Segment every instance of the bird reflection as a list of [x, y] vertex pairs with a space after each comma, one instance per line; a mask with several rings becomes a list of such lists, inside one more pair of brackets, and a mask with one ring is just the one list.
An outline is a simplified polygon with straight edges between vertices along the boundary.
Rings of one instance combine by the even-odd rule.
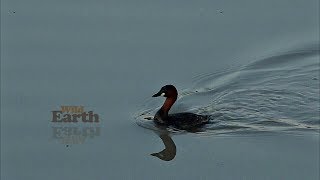
[[[176, 155], [176, 146], [170, 135], [169, 131], [167, 130], [167, 126], [157, 125], [156, 124], [157, 130], [154, 130], [154, 131], [161, 139], [165, 147], [162, 151], [154, 153], [149, 154], [153, 156], [154, 156], [164, 161], [170, 161], [174, 159]], [[202, 132], [204, 130], [200, 127], [194, 127], [183, 131], [190, 133]]]
[[176, 146], [174, 142], [170, 136], [168, 132], [161, 132], [159, 135], [165, 147], [162, 151], [155, 153], [149, 154], [156, 157], [164, 161], [170, 161], [174, 159], [176, 155]]

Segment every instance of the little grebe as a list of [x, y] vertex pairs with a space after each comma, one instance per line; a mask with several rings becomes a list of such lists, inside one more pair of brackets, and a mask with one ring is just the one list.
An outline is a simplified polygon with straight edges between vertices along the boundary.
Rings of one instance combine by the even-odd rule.
[[209, 122], [209, 116], [207, 115], [201, 115], [190, 113], [186, 113], [168, 114], [168, 113], [170, 109], [177, 99], [178, 93], [176, 89], [173, 85], [166, 85], [161, 88], [159, 92], [153, 95], [152, 97], [164, 96], [166, 99], [164, 103], [160, 109], [157, 112], [154, 117], [154, 121], [158, 124], [163, 125], [171, 125], [177, 128], [182, 129], [190, 129], [199, 127]]

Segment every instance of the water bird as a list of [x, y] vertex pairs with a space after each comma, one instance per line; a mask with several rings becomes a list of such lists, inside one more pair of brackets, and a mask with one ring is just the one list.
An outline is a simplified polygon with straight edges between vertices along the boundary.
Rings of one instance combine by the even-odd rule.
[[170, 125], [176, 128], [181, 129], [188, 130], [198, 128], [209, 122], [209, 116], [207, 115], [200, 115], [188, 112], [179, 113], [173, 114], [169, 114], [170, 109], [177, 99], [178, 95], [178, 92], [176, 88], [172, 85], [166, 85], [161, 88], [159, 92], [153, 95], [152, 97], [157, 97], [161, 96], [166, 97], [166, 99], [164, 103], [160, 109], [158, 110], [153, 119], [156, 124], [170, 126]]

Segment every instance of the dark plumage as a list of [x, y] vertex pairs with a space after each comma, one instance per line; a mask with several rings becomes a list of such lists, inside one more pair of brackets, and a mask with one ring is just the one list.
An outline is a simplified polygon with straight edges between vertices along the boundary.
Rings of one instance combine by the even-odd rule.
[[176, 89], [173, 85], [166, 85], [161, 88], [159, 92], [153, 95], [153, 97], [163, 96], [167, 98], [166, 99], [163, 105], [154, 116], [154, 120], [157, 124], [166, 125], [171, 125], [177, 128], [182, 129], [191, 129], [200, 127], [209, 122], [209, 116], [207, 115], [200, 115], [192, 113], [186, 113], [168, 114], [169, 111], [172, 106], [176, 100], [178, 95], [178, 93]]

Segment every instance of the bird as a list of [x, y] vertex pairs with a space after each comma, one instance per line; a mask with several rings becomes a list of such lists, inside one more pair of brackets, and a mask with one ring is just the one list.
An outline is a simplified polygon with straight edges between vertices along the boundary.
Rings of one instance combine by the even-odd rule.
[[206, 124], [209, 123], [210, 117], [209, 115], [202, 115], [196, 114], [189, 112], [185, 112], [173, 114], [169, 114], [170, 109], [177, 99], [178, 95], [178, 92], [174, 85], [165, 85], [155, 94], [151, 97], [157, 97], [161, 96], [166, 98], [161, 108], [158, 110], [153, 119], [155, 123], [159, 125], [172, 126], [176, 128], [181, 129], [188, 130], [201, 127]]

